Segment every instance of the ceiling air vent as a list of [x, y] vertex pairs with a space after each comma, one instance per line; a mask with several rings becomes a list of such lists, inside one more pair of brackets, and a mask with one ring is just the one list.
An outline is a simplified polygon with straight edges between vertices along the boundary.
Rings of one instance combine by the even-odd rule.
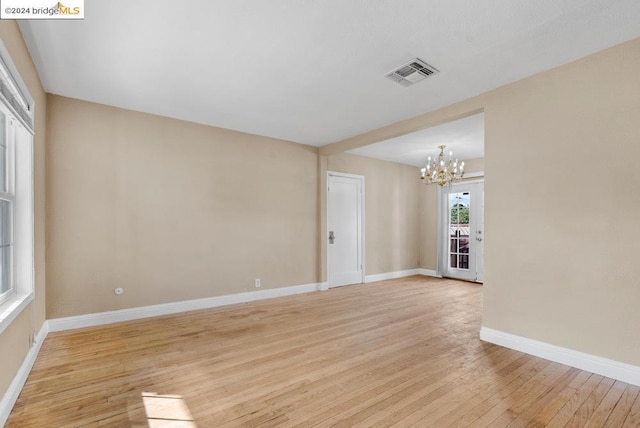
[[418, 58], [414, 58], [412, 61], [386, 74], [386, 77], [406, 87], [410, 86], [422, 80], [431, 75], [439, 72], [438, 70]]

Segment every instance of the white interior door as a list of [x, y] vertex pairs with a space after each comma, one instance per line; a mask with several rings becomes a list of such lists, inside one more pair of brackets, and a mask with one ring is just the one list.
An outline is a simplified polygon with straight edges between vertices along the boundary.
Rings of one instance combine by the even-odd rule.
[[447, 191], [443, 192], [444, 200], [446, 207], [446, 218], [442, 223], [445, 229], [443, 242], [445, 247], [441, 249], [444, 256], [442, 259], [444, 276], [471, 281], [483, 282], [483, 247], [484, 243], [483, 226], [484, 182], [479, 182], [454, 184]]
[[334, 287], [364, 282], [363, 257], [363, 211], [364, 177], [354, 175], [328, 172], [327, 203], [327, 216], [328, 228], [327, 245], [328, 251], [327, 263], [329, 287]]

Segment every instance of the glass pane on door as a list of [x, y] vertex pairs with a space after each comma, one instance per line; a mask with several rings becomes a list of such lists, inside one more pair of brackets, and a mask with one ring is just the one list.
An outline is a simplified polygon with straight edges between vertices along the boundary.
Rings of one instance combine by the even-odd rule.
[[467, 270], [469, 269], [469, 247], [470, 243], [469, 239], [470, 231], [470, 196], [469, 192], [449, 193], [449, 268]]

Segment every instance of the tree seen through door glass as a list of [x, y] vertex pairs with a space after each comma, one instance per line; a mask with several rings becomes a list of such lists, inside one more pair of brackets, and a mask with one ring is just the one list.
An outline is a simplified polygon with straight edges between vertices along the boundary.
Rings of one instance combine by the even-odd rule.
[[459, 193], [453, 193], [449, 194], [449, 237], [450, 241], [449, 250], [449, 260], [450, 268], [462, 269], [469, 270], [469, 248], [470, 242], [469, 238], [470, 228], [470, 196], [468, 192], [461, 192]]

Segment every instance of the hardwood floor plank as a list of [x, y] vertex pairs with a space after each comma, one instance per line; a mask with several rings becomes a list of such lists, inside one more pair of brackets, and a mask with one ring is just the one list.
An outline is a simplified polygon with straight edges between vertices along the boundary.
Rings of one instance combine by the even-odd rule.
[[589, 422], [595, 411], [615, 382], [613, 379], [603, 378], [602, 380], [580, 407], [569, 421], [566, 426], [571, 427], [584, 427]]
[[[622, 427], [629, 413], [634, 402], [637, 398], [640, 391], [635, 387], [631, 385], [627, 385], [624, 391], [604, 425], [604, 426], [613, 428]], [[638, 425], [640, 425], [640, 421], [638, 421]]]
[[469, 404], [471, 408], [464, 412], [453, 414], [451, 419], [447, 421], [443, 421], [443, 426], [460, 427], [464, 427], [473, 426], [478, 419], [487, 413], [493, 408], [507, 398], [532, 378], [540, 371], [549, 364], [547, 361], [533, 358], [535, 357], [526, 356], [528, 360], [514, 371], [512, 375], [503, 379], [498, 378], [496, 381], [483, 396], [479, 394], [476, 399], [471, 400]]
[[[572, 382], [581, 371], [577, 369], [557, 364], [554, 376], [546, 378], [544, 382], [551, 387], [542, 397], [531, 404], [531, 405], [519, 412], [518, 417], [508, 426], [511, 428], [540, 426], [545, 427], [544, 423], [538, 419], [538, 414], [552, 409], [551, 403], [557, 400], [567, 388], [568, 384]], [[559, 403], [555, 404], [556, 412], [561, 407]]]
[[142, 397], [168, 397], [158, 405], [168, 418], [161, 422], [208, 427], [354, 427], [393, 426], [404, 427], [553, 426], [578, 425], [639, 426], [640, 416], [639, 388], [480, 341], [482, 286], [459, 281], [416, 276], [275, 299], [49, 334], [6, 425], [10, 427], [149, 427], [160, 421]]
[[627, 416], [624, 421], [623, 428], [640, 427], [640, 393], [636, 398]]
[[517, 398], [509, 400], [509, 402], [502, 403], [502, 406], [498, 406], [498, 410], [501, 407], [508, 407], [496, 418], [491, 420], [491, 415], [496, 412], [492, 411], [486, 419], [486, 425], [481, 417], [479, 420], [480, 424], [477, 426], [504, 427], [509, 426], [527, 407], [532, 405], [537, 400], [544, 396], [551, 388], [547, 385], [538, 381], [534, 380], [530, 381], [530, 385], [526, 385], [521, 394], [513, 394]]
[[543, 369], [536, 373], [531, 379], [526, 382], [516, 390], [506, 396], [488, 411], [479, 418], [473, 422], [473, 426], [506, 426], [512, 422], [519, 414], [519, 413], [538, 397], [541, 396], [550, 389], [548, 385], [540, 381], [546, 379], [556, 368], [555, 364], [547, 361]]
[[526, 427], [544, 427], [548, 425], [553, 417], [567, 404], [576, 393], [576, 389], [581, 387], [591, 376], [591, 373], [578, 370], [578, 374], [571, 380], [567, 386], [561, 389], [555, 397], [543, 405], [541, 411], [531, 420], [527, 423]]
[[[333, 415], [317, 426], [321, 427], [337, 426], [350, 427], [358, 424], [364, 426], [373, 424], [375, 420], [375, 415], [386, 413], [399, 406], [403, 402], [409, 400], [416, 395], [415, 390], [421, 386], [435, 385], [434, 383], [441, 385], [450, 382], [457, 384], [460, 382], [460, 378], [468, 369], [465, 370], [462, 364], [458, 369], [448, 373], [446, 377], [440, 377], [428, 378], [419, 384], [415, 383], [415, 377], [408, 388], [397, 388], [393, 390], [382, 389], [375, 394], [367, 397], [358, 397], [350, 402], [341, 407], [341, 409], [334, 408]], [[509, 362], [509, 359], [514, 357], [497, 351], [490, 355], [502, 354], [505, 358], [505, 364]], [[446, 363], [449, 367], [451, 362]]]
[[627, 386], [626, 382], [616, 381], [596, 408], [584, 427], [587, 428], [595, 428], [604, 426], [609, 416], [620, 400]]
[[585, 383], [579, 387], [567, 402], [551, 420], [547, 425], [549, 428], [559, 428], [565, 426], [591, 394], [604, 378], [602, 376], [591, 374]]

